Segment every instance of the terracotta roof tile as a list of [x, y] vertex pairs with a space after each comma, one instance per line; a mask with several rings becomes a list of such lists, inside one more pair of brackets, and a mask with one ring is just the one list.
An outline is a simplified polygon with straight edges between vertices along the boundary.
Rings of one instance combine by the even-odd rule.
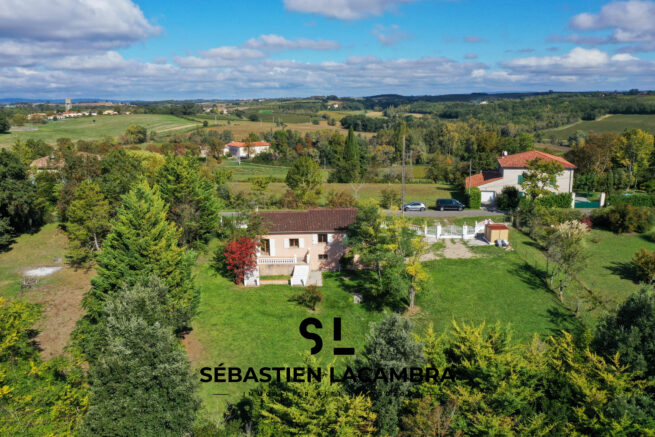
[[[233, 141], [226, 144], [227, 147], [233, 146], [234, 147], [246, 147], [247, 143], [245, 142]], [[270, 143], [265, 141], [257, 141], [255, 142], [251, 142], [251, 146], [255, 147], [266, 146], [270, 146]]]
[[484, 172], [476, 174], [466, 178], [466, 182], [465, 184], [466, 188], [479, 186], [498, 180], [503, 179], [499, 172], [493, 171], [484, 171]]
[[506, 168], [527, 168], [527, 162], [539, 158], [546, 161], [556, 161], [562, 164], [564, 168], [574, 169], [577, 168], [576, 166], [565, 159], [560, 157], [539, 151], [534, 150], [528, 151], [500, 157], [498, 159], [500, 166]]
[[323, 232], [345, 231], [350, 225], [354, 223], [357, 213], [357, 208], [335, 208], [331, 209], [312, 209], [304, 211], [293, 211], [263, 212], [259, 213], [266, 225], [269, 233]]

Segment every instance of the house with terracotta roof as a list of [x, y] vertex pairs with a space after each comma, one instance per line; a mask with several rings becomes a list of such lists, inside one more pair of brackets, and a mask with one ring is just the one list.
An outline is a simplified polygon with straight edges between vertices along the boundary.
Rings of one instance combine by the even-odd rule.
[[309, 272], [338, 270], [341, 257], [346, 253], [344, 241], [349, 226], [353, 224], [357, 215], [357, 208], [327, 208], [325, 209], [311, 209], [304, 211], [280, 211], [259, 213], [268, 234], [260, 236], [260, 245], [257, 255], [257, 271], [255, 277], [274, 275], [291, 275], [291, 286], [295, 277], [299, 280], [298, 285], [306, 285]]
[[241, 158], [250, 158], [255, 156], [261, 153], [268, 151], [270, 147], [270, 143], [265, 141], [247, 142], [232, 141], [225, 146], [230, 155], [234, 157]]
[[553, 187], [553, 192], [558, 193], [567, 193], [572, 192], [574, 172], [576, 166], [563, 158], [539, 151], [534, 150], [509, 155], [505, 154], [498, 158], [498, 166], [496, 170], [492, 171], [484, 171], [466, 178], [465, 184], [466, 188], [473, 187], [477, 187], [482, 191], [482, 204], [491, 204], [495, 203], [497, 197], [505, 186], [513, 186], [522, 192], [523, 174], [528, 171], [528, 162], [536, 159], [540, 159], [546, 161], [558, 161], [564, 168], [563, 172], [557, 175], [557, 188]]

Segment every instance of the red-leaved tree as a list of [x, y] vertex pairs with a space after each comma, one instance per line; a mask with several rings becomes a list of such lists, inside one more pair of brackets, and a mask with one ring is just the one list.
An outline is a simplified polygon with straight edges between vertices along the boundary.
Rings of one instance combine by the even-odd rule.
[[225, 258], [225, 262], [228, 270], [232, 271], [235, 277], [236, 284], [242, 284], [246, 273], [256, 269], [256, 254], [257, 242], [251, 238], [243, 237], [230, 242], [226, 245], [224, 254]]

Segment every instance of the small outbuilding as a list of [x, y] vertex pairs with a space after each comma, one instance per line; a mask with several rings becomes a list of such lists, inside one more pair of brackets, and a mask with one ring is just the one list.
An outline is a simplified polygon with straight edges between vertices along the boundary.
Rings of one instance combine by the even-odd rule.
[[505, 240], [509, 241], [509, 230], [507, 226], [503, 224], [490, 223], [485, 225], [485, 237], [489, 242], [493, 242], [499, 240]]

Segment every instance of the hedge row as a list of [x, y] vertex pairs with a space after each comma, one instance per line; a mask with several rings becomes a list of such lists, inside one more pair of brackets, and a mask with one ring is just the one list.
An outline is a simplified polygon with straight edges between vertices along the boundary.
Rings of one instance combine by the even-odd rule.
[[629, 204], [633, 206], [655, 207], [655, 194], [649, 194], [642, 193], [638, 194], [625, 195], [617, 194], [608, 196], [608, 205], [622, 205]]
[[471, 187], [470, 189], [470, 193], [467, 194], [467, 202], [469, 206], [470, 209], [480, 209], [481, 205], [481, 190], [477, 187]]
[[572, 197], [572, 193], [557, 193], [538, 197], [535, 201], [537, 205], [549, 208], [571, 208], [573, 198]]

